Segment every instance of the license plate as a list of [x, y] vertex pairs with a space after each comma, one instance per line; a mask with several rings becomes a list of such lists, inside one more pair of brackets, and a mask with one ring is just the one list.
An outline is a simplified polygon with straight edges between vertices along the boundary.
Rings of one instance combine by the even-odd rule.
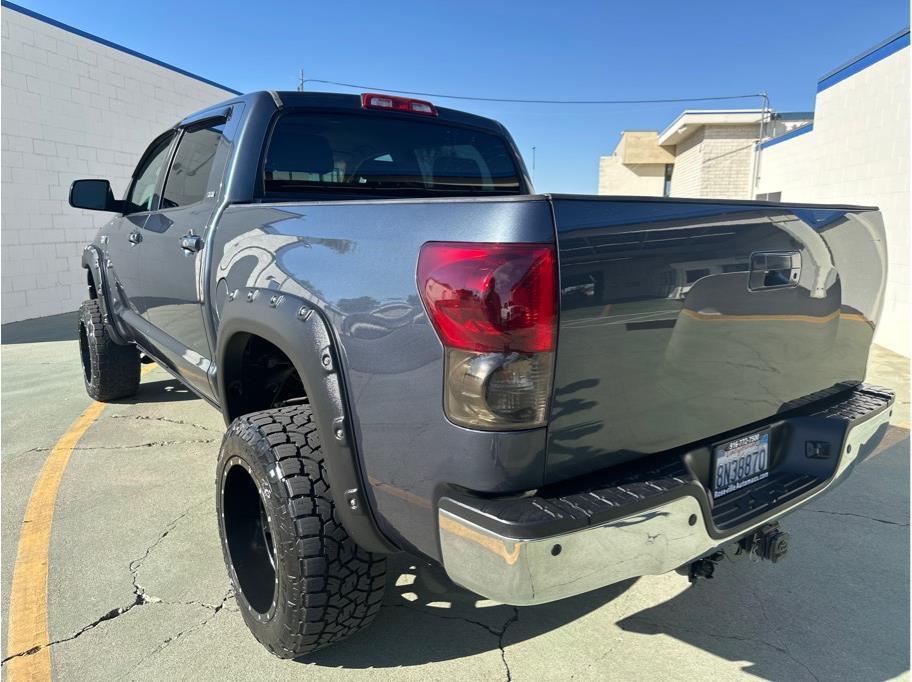
[[756, 433], [716, 446], [714, 450], [713, 489], [713, 497], [717, 498], [768, 477], [769, 457], [769, 430]]

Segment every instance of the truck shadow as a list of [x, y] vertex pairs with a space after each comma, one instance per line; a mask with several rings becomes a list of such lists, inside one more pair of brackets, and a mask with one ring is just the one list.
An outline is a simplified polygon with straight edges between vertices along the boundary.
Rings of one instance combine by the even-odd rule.
[[[613, 603], [638, 582], [634, 579], [559, 602], [531, 607], [513, 607], [490, 602], [450, 583], [440, 572], [405, 554], [391, 557], [384, 607], [371, 627], [345, 641], [297, 661], [310, 666], [358, 669], [420, 666], [506, 650], [508, 658], [513, 645], [541, 637], [542, 654], [556, 667], [592, 653], [592, 648], [556, 645], [592, 637], [595, 626], [606, 643], [622, 641], [615, 655], [634, 656], [704, 652], [742, 668], [742, 673], [765, 679], [892, 679], [909, 670], [909, 534], [908, 521], [909, 430], [895, 428], [839, 490], [788, 516], [784, 524], [796, 543], [781, 563], [724, 560], [713, 579], [686, 588], [660, 604], [644, 590]], [[681, 677], [693, 672], [693, 662], [682, 661]], [[609, 657], [594, 676], [612, 669]], [[549, 638], [548, 633], [563, 628], [564, 633]], [[872, 499], [887, 501], [877, 507]]]
[[202, 400], [173, 377], [154, 381], [142, 381], [136, 395], [116, 400], [115, 404], [142, 404], [166, 402], [174, 402], [192, 400]]
[[835, 492], [824, 495], [784, 519], [783, 524], [795, 543], [782, 563], [723, 560], [712, 581], [703, 581], [664, 602], [617, 620], [617, 627], [630, 634], [675, 639], [729, 661], [740, 663], [743, 672], [762, 679], [883, 680], [903, 676], [909, 668], [909, 430], [892, 427], [882, 441]]
[[570, 623], [616, 599], [634, 584], [634, 579], [561, 601], [532, 607], [514, 607], [489, 601], [450, 582], [440, 569], [429, 566], [405, 553], [390, 558], [386, 596], [380, 614], [370, 627], [347, 640], [314, 654], [296, 659], [300, 663], [324, 667], [337, 667], [357, 669], [411, 666], [463, 658], [501, 649], [508, 637], [511, 644], [518, 641], [516, 635], [508, 630], [519, 618], [524, 624], [520, 640], [530, 639]]

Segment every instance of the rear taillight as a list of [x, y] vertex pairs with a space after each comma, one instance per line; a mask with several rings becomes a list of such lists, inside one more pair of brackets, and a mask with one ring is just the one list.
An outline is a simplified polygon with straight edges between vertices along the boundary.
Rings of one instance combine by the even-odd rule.
[[552, 381], [557, 319], [557, 277], [554, 245], [432, 242], [422, 246], [418, 264], [418, 287], [432, 323], [446, 351], [444, 408], [450, 420], [462, 426], [493, 430], [531, 428], [546, 424]]
[[361, 98], [362, 108], [368, 108], [411, 113], [432, 116], [438, 116], [437, 108], [431, 103], [426, 101], [402, 97], [371, 93], [362, 93]]

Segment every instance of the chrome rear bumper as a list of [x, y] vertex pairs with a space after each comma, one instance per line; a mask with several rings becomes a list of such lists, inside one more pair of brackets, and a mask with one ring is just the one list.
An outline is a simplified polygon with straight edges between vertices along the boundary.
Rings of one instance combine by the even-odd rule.
[[459, 506], [442, 499], [439, 511], [439, 533], [444, 569], [454, 582], [490, 599], [513, 605], [539, 604], [575, 595], [638, 576], [662, 574], [684, 565], [796, 509], [842, 480], [861, 453], [874, 447], [891, 414], [892, 396], [883, 391], [879, 403], [861, 401], [867, 413], [859, 412], [857, 405], [852, 406], [848, 415], [835, 409], [809, 414], [824, 419], [843, 419], [847, 424], [839, 458], [830, 477], [801, 496], [775, 507], [727, 533], [718, 530], [707, 516], [707, 503], [699, 500], [692, 485], [681, 487], [681, 496], [598, 525], [542, 537], [512, 537], [495, 523], [487, 523], [484, 513], [461, 514]]

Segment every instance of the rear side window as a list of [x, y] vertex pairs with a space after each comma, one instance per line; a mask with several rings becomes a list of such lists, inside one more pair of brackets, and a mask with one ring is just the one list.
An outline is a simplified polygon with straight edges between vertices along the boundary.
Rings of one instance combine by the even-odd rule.
[[224, 123], [187, 130], [181, 139], [164, 186], [161, 207], [163, 209], [184, 206], [200, 201], [206, 196], [213, 164], [224, 129]]
[[324, 113], [288, 113], [278, 120], [268, 146], [263, 169], [263, 186], [266, 196], [274, 198], [316, 190], [331, 194], [444, 195], [515, 194], [520, 192], [519, 175], [510, 149], [502, 136], [470, 128], [412, 117]]

